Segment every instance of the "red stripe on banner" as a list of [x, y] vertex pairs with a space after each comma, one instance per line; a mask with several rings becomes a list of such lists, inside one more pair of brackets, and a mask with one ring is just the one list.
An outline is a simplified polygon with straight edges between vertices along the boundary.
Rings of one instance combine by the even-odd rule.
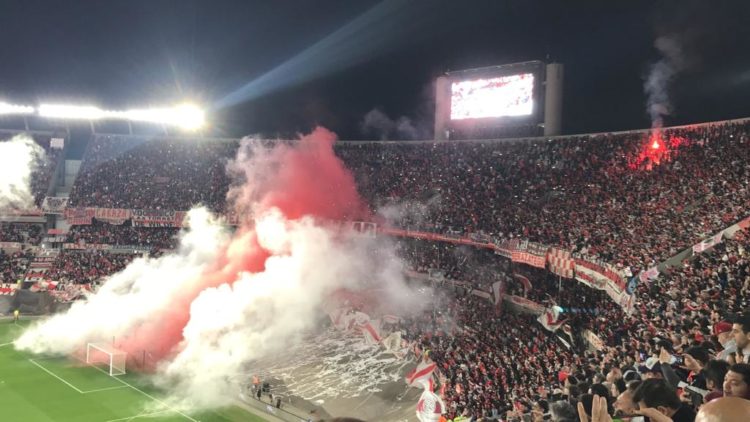
[[374, 338], [377, 342], [381, 342], [381, 338], [378, 334], [374, 328], [371, 323], [368, 322], [367, 324], [363, 325], [362, 329], [363, 328], [369, 332], [373, 339]]
[[436, 369], [436, 365], [437, 364], [433, 363], [428, 365], [422, 369], [416, 372], [417, 368], [411, 373], [407, 375], [407, 383], [411, 385], [418, 379], [429, 375]]

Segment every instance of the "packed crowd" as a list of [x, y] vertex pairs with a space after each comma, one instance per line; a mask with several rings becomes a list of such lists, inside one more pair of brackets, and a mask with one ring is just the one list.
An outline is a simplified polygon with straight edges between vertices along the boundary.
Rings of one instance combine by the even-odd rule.
[[349, 144], [338, 147], [337, 152], [354, 172], [361, 192], [374, 207], [382, 209], [399, 225], [443, 232], [451, 229], [466, 232], [484, 231], [497, 237], [523, 237], [627, 266], [638, 266], [666, 259], [701, 238], [744, 217], [747, 194], [748, 123], [696, 127], [664, 131], [654, 150], [653, 141], [644, 133], [635, 133], [517, 142], [455, 142], [451, 143]]
[[92, 206], [104, 208], [166, 209], [185, 210], [196, 204], [204, 204], [216, 211], [223, 211], [229, 181], [225, 167], [228, 159], [234, 155], [238, 144], [234, 142], [208, 142], [200, 140], [150, 140], [118, 136], [95, 136], [89, 144], [79, 173], [70, 196], [70, 206]]
[[[491, 419], [499, 414], [509, 420], [538, 420], [553, 407], [560, 420], [578, 420], [575, 405], [581, 401], [590, 414], [594, 394], [608, 399], [610, 414], [621, 416], [649, 413], [653, 410], [636, 410], [639, 401], [641, 408], [669, 408], [671, 421], [692, 420], [696, 410], [713, 399], [724, 396], [737, 396], [750, 400], [750, 319], [748, 301], [750, 291], [750, 237], [743, 230], [711, 249], [684, 261], [682, 266], [664, 274], [657, 280], [638, 286], [639, 308], [631, 315], [627, 315], [603, 293], [572, 280], [561, 279], [541, 269], [507, 264], [504, 278], [508, 294], [522, 295], [546, 306], [556, 305], [564, 309], [562, 317], [576, 334], [588, 329], [602, 338], [603, 348], [594, 351], [581, 337], [568, 350], [531, 318], [497, 312], [488, 300], [469, 294], [457, 295], [450, 301], [435, 304], [441, 312], [425, 314], [422, 321], [408, 323], [404, 330], [430, 352], [430, 356], [441, 368], [447, 387], [445, 396], [451, 416], [460, 415]], [[454, 264], [454, 245], [444, 244], [438, 247], [401, 248], [403, 256], [421, 271], [444, 267], [447, 274]], [[440, 318], [454, 320], [463, 329], [446, 333]], [[499, 373], [512, 373], [511, 382], [503, 384], [495, 377]], [[532, 288], [527, 290], [512, 274], [520, 275], [530, 280]], [[510, 350], [507, 344], [508, 329], [512, 340]], [[513, 342], [519, 342], [519, 348], [513, 348]]]
[[154, 249], [173, 249], [176, 245], [176, 236], [179, 229], [173, 228], [141, 228], [133, 227], [127, 222], [121, 225], [114, 225], [106, 223], [100, 223], [95, 221], [90, 225], [83, 225], [73, 226], [67, 235], [66, 242], [81, 244], [131, 245], [148, 247]]
[[496, 418], [504, 414], [505, 410], [529, 396], [538, 394], [547, 386], [557, 381], [558, 375], [554, 368], [568, 367], [575, 362], [574, 354], [565, 348], [537, 324], [533, 316], [499, 312], [490, 302], [459, 288], [438, 298], [434, 304], [436, 311], [431, 310], [418, 317], [404, 320], [399, 327], [408, 340], [417, 342], [419, 350], [425, 351], [440, 369], [440, 377], [444, 387], [442, 391], [448, 406], [447, 418], [452, 419], [461, 415], [479, 418]]
[[439, 276], [448, 279], [470, 282], [478, 288], [489, 290], [492, 283], [498, 280], [498, 276], [503, 275], [507, 272], [508, 266], [507, 260], [500, 260], [492, 251], [465, 246], [457, 247], [451, 244], [443, 242], [433, 242], [419, 239], [401, 238], [397, 243], [400, 255], [405, 258], [405, 262], [409, 265], [410, 269], [420, 273], [429, 273], [433, 270], [439, 270]]
[[0, 242], [13, 242], [37, 245], [41, 242], [43, 234], [43, 226], [39, 224], [19, 223], [0, 222]]
[[68, 284], [95, 284], [102, 281], [103, 278], [119, 271], [126, 267], [132, 260], [140, 255], [135, 254], [117, 253], [112, 253], [101, 251], [62, 251], [53, 262], [51, 268], [46, 272], [45, 277], [60, 282], [62, 287]]
[[[544, 140], [497, 142], [385, 143], [340, 143], [335, 150], [354, 174], [360, 191], [369, 204], [392, 224], [435, 231], [485, 232], [499, 238], [520, 237], [558, 246], [614, 264], [633, 267], [646, 266], [661, 261], [746, 215], [747, 173], [749, 122], [700, 126], [662, 131], [657, 139], [640, 132]], [[225, 164], [237, 154], [237, 141], [151, 140], [130, 137], [98, 136], [91, 141], [71, 196], [71, 205], [125, 208], [189, 209], [194, 204], [205, 204], [215, 210], [223, 211], [230, 182]]]
[[34, 256], [29, 250], [22, 251], [10, 252], [6, 252], [0, 249], [0, 284], [14, 284], [21, 280], [25, 274], [27, 268]]

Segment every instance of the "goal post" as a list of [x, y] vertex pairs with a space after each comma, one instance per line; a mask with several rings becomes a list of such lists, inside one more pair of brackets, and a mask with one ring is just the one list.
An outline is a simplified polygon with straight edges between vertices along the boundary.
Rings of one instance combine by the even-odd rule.
[[86, 351], [86, 363], [90, 365], [106, 365], [110, 376], [124, 375], [126, 372], [127, 353], [121, 350], [115, 348], [108, 344], [102, 343], [88, 343]]

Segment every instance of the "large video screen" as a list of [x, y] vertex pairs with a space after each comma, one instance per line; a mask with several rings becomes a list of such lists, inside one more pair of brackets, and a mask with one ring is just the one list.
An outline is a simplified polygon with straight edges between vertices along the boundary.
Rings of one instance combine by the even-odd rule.
[[451, 84], [450, 119], [455, 120], [493, 118], [512, 116], [527, 116], [532, 114], [534, 110], [534, 73], [523, 73], [505, 76], [458, 81]]

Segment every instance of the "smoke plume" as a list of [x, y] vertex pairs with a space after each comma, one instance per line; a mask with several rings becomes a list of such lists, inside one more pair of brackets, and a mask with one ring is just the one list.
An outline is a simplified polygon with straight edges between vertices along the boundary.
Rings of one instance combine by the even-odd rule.
[[27, 209], [33, 207], [33, 195], [31, 191], [31, 174], [38, 165], [39, 161], [44, 158], [44, 150], [28, 136], [18, 135], [8, 141], [0, 142], [0, 209]]
[[410, 306], [400, 301], [409, 296], [403, 283], [401, 261], [396, 257], [393, 245], [381, 239], [343, 230], [338, 220], [368, 216], [357, 193], [352, 176], [333, 152], [334, 135], [321, 127], [293, 144], [246, 140], [228, 169], [238, 182], [230, 189], [230, 202], [243, 219], [234, 235], [204, 209], [194, 209], [188, 213], [188, 227], [180, 234], [180, 245], [175, 253], [155, 259], [141, 258], [105, 282], [100, 291], [84, 302], [77, 303], [65, 314], [57, 315], [29, 329], [15, 344], [17, 348], [34, 352], [69, 354], [81, 349], [88, 342], [107, 341], [135, 356], [147, 355], [157, 361], [154, 382], [170, 394], [171, 403], [182, 409], [205, 408], [228, 404], [238, 392], [233, 382], [246, 362], [280, 351], [302, 340], [306, 331], [314, 329], [323, 314], [322, 306], [331, 293], [342, 288], [378, 287], [379, 297], [393, 308]]
[[402, 116], [395, 120], [391, 119], [388, 115], [378, 108], [375, 108], [366, 113], [361, 123], [361, 129], [364, 135], [369, 136], [373, 136], [380, 140], [392, 140], [390, 139], [404, 140], [427, 139], [427, 135], [424, 131], [417, 128], [410, 118]]
[[683, 58], [682, 46], [679, 40], [676, 36], [663, 36], [656, 39], [655, 44], [656, 48], [662, 56], [658, 61], [652, 64], [644, 84], [644, 89], [647, 95], [647, 109], [650, 116], [653, 128], [662, 128], [664, 116], [671, 114], [672, 108], [669, 97], [669, 86], [675, 75], [685, 67], [685, 61]]

